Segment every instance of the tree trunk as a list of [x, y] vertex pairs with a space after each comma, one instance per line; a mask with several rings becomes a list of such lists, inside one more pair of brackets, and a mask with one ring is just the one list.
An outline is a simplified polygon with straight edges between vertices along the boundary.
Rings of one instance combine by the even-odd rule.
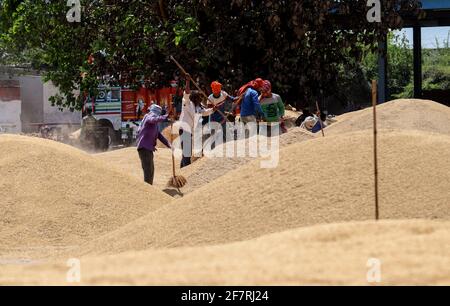
[[160, 0], [158, 1], [160, 13], [161, 17], [165, 23], [166, 22], [168, 21], [168, 18], [165, 5], [165, 1], [164, 0]]

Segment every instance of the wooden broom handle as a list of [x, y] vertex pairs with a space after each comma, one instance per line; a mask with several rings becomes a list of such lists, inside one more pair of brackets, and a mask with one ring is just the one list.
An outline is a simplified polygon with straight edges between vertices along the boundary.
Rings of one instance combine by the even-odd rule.
[[173, 177], [177, 176], [176, 175], [175, 162], [174, 150], [173, 145], [173, 122], [171, 122], [170, 128], [171, 126], [170, 135], [172, 150], [171, 150], [172, 152], [172, 167]]
[[324, 129], [323, 124], [321, 117], [321, 109], [320, 109], [318, 101], [316, 101], [316, 105], [318, 114], [318, 118], [321, 128], [322, 136], [325, 137]]
[[[212, 103], [214, 101], [211, 101], [211, 100], [201, 88], [198, 84], [192, 77], [191, 75], [186, 72], [186, 71], [176, 59], [172, 56], [170, 56], [170, 58], [178, 67], [185, 75], [189, 75], [189, 77], [191, 81], [198, 90], [208, 101]], [[226, 115], [221, 111], [217, 109], [215, 110], [224, 118], [226, 122], [230, 122], [229, 121]]]

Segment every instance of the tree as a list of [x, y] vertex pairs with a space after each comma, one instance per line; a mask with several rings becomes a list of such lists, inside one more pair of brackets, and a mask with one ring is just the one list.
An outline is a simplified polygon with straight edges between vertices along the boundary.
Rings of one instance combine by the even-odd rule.
[[7, 18], [0, 22], [0, 48], [17, 62], [25, 62], [42, 71], [45, 77], [59, 87], [61, 95], [53, 98], [54, 104], [78, 109], [82, 104], [73, 91], [92, 92], [100, 82], [134, 86], [144, 84], [149, 87], [156, 87], [167, 83], [173, 76], [176, 69], [168, 59], [169, 54], [177, 57], [205, 87], [213, 79], [219, 79], [230, 88], [235, 88], [258, 76], [271, 79], [277, 91], [301, 104], [312, 103], [336, 91], [338, 69], [348, 63], [350, 59], [361, 59], [364, 48], [376, 48], [377, 41], [383, 38], [390, 28], [401, 28], [400, 12], [419, 13], [418, 1], [392, 0], [382, 0], [382, 23], [369, 23], [366, 18], [368, 8], [366, 0], [343, 0], [339, 1], [323, 0], [296, 1], [290, 0], [225, 0], [113, 1], [101, 0], [84, 3], [81, 23], [69, 23], [66, 18], [66, 1], [46, 1], [24, 0], [20, 1], [1, 1], [1, 14]]
[[[389, 91], [390, 98], [408, 98], [412, 97], [413, 91], [413, 51], [407, 38], [406, 34], [388, 33], [388, 40], [387, 56], [388, 64], [388, 82], [387, 86]], [[363, 65], [367, 79], [373, 79], [377, 77], [378, 73], [378, 55], [373, 52], [367, 52], [363, 61]]]

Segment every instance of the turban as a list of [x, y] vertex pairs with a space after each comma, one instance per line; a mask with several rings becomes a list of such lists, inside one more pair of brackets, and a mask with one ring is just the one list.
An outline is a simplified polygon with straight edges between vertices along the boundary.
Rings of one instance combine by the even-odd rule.
[[271, 81], [266, 80], [264, 82], [263, 80], [263, 85], [261, 86], [261, 90], [263, 93], [267, 93], [271, 91], [272, 90], [272, 86], [270, 82]]
[[162, 109], [159, 105], [155, 104], [152, 104], [150, 108], [148, 110], [149, 113], [156, 116], [160, 116], [162, 113]]
[[247, 90], [247, 89], [252, 88], [256, 90], [258, 90], [263, 86], [264, 82], [264, 80], [260, 78], [258, 78], [246, 84], [239, 89], [238, 95], [240, 95], [244, 94]]
[[254, 80], [253, 83], [253, 88], [258, 90], [259, 89], [264, 85], [265, 81], [263, 79], [259, 78], [258, 78]]
[[211, 88], [214, 95], [219, 95], [221, 93], [222, 89], [222, 84], [216, 81], [214, 81], [213, 83], [212, 81]]

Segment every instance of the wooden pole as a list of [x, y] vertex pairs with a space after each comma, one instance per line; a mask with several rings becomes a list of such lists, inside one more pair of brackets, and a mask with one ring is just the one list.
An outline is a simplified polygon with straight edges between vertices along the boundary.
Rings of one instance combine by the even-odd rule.
[[174, 139], [173, 134], [173, 121], [172, 121], [170, 126], [171, 128], [170, 133], [170, 137], [172, 148], [172, 171], [173, 177], [176, 177], [175, 158], [175, 155], [173, 147], [173, 143]]
[[316, 105], [318, 118], [320, 123], [322, 136], [325, 137], [324, 130], [323, 122], [322, 121], [321, 116], [321, 112], [318, 101], [316, 101]]
[[[188, 75], [190, 76], [190, 78], [191, 81], [201, 94], [205, 97], [207, 101], [212, 102], [208, 96], [201, 88], [196, 81], [192, 78], [181, 65], [173, 56], [170, 56], [170, 58], [177, 66], [182, 72], [183, 74]], [[226, 122], [230, 122], [229, 121], [227, 117], [223, 112], [218, 109], [216, 111], [223, 117]]]
[[377, 102], [377, 81], [373, 79], [372, 84], [372, 93], [373, 115], [373, 123], [374, 145], [374, 166], [375, 188], [375, 218], [378, 222], [380, 216], [379, 213], [379, 206], [378, 173], [378, 152], [377, 143], [378, 145], [377, 136], [377, 116], [376, 112]]

